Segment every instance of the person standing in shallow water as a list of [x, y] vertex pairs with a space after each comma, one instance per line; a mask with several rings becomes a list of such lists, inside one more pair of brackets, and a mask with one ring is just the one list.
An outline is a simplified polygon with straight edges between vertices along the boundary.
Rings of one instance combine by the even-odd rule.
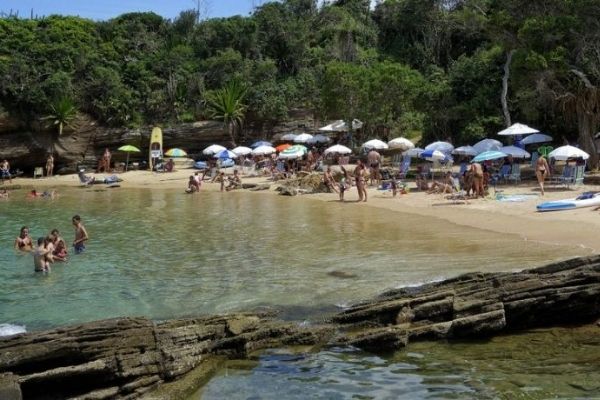
[[73, 243], [74, 250], [75, 254], [80, 254], [86, 249], [84, 243], [89, 239], [88, 234], [85, 228], [81, 222], [81, 218], [78, 214], [72, 217], [72, 222], [75, 228], [75, 239]]
[[23, 226], [20, 231], [19, 235], [16, 239], [14, 244], [14, 248], [21, 251], [31, 251], [33, 248], [33, 243], [31, 238], [29, 235], [29, 229], [27, 226]]
[[355, 182], [357, 189], [359, 197], [358, 201], [361, 202], [361, 201], [366, 202], [367, 200], [367, 194], [365, 186], [365, 167], [363, 161], [359, 160], [354, 170], [354, 174]]

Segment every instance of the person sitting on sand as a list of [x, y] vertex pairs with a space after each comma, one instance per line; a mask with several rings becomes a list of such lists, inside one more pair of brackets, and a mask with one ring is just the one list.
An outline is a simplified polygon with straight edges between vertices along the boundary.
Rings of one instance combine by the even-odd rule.
[[329, 165], [323, 175], [323, 181], [326, 187], [331, 191], [338, 193], [335, 182], [333, 178], [332, 171], [330, 166]]
[[49, 252], [45, 246], [45, 237], [40, 237], [37, 241], [37, 246], [33, 252], [34, 264], [34, 270], [37, 272], [46, 272], [50, 271], [50, 263], [47, 258]]
[[189, 178], [188, 183], [188, 187], [186, 191], [189, 193], [194, 193], [199, 191], [200, 189], [200, 184], [199, 182], [194, 175], [191, 175]]
[[415, 177], [415, 181], [417, 189], [417, 190], [424, 191], [429, 191], [430, 189], [429, 184], [426, 178], [422, 175], [418, 173], [417, 173]]
[[173, 172], [174, 170], [174, 162], [172, 158], [168, 160], [164, 167], [165, 172]]
[[442, 182], [435, 181], [431, 187], [427, 192], [428, 194], [437, 193], [447, 193], [449, 194], [454, 192], [454, 181], [452, 177], [451, 172], [447, 172]]
[[241, 188], [241, 179], [237, 170], [234, 170], [233, 175], [234, 176], [229, 177], [228, 180], [228, 185], [225, 190], [229, 191], [235, 189]]
[[29, 229], [27, 226], [23, 226], [20, 231], [19, 235], [16, 239], [14, 243], [14, 248], [21, 251], [31, 251], [33, 248], [33, 242], [29, 234]]

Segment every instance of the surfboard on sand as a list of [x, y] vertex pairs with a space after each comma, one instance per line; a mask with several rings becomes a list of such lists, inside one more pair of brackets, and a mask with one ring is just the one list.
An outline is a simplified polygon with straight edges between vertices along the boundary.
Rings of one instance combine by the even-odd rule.
[[151, 133], [150, 141], [149, 154], [149, 165], [152, 171], [154, 167], [163, 157], [163, 143], [162, 130], [158, 127], [154, 127]]

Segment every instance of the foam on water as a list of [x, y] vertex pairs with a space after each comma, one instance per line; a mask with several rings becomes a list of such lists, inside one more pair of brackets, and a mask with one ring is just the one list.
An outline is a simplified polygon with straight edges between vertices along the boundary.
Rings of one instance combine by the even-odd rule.
[[0, 337], [13, 335], [26, 332], [26, 330], [25, 326], [15, 325], [6, 323], [2, 323], [1, 325], [0, 323]]

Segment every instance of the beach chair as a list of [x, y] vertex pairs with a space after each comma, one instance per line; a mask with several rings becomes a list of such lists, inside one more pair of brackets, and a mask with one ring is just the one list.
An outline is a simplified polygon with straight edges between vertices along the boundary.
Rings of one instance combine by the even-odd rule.
[[535, 168], [537, 160], [539, 157], [539, 153], [536, 151], [535, 150], [532, 154], [531, 158], [531, 162], [530, 164], [532, 168]]
[[88, 186], [94, 183], [95, 181], [95, 177], [90, 177], [85, 175], [83, 170], [79, 170], [78, 175], [80, 182], [82, 186]]
[[468, 167], [466, 162], [461, 162], [459, 170], [459, 173], [461, 176], [466, 172], [467, 168]]
[[510, 172], [505, 178], [505, 180], [512, 181], [516, 184], [516, 183], [521, 181], [521, 173], [520, 164], [516, 163], [513, 163], [511, 170], [510, 168]]
[[564, 185], [568, 187], [570, 184], [575, 182], [575, 169], [571, 166], [566, 164], [563, 168], [562, 174], [558, 176], [553, 176], [551, 182], [552, 184], [559, 185]]
[[575, 185], [582, 185], [584, 180], [585, 167], [585, 163], [584, 165], [577, 165], [575, 168], [574, 178], [573, 183]]
[[511, 171], [511, 165], [509, 164], [505, 164], [503, 165], [502, 165], [499, 171], [491, 176], [491, 180], [494, 185], [499, 182], [502, 181], [506, 182], [507, 181]]
[[44, 168], [42, 167], [35, 167], [34, 169], [33, 176], [34, 180], [36, 178], [42, 178], [44, 174]]

